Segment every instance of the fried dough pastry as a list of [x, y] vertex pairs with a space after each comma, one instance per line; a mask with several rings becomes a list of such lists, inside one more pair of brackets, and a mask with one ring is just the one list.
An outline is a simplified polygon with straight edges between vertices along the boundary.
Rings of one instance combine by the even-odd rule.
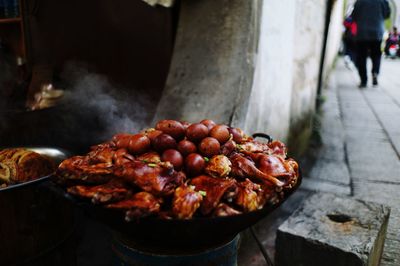
[[47, 157], [34, 152], [27, 149], [18, 148], [14, 149], [7, 149], [0, 151], [0, 183], [11, 184], [21, 183], [36, 179], [51, 174], [55, 170], [55, 166], [51, 159]]

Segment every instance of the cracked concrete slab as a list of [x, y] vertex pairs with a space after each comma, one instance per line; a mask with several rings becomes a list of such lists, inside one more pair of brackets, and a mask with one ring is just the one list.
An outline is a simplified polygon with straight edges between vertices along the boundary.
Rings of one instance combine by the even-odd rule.
[[316, 193], [305, 201], [295, 213], [279, 227], [276, 242], [277, 248], [276, 266], [295, 265], [379, 265], [381, 254], [384, 244], [390, 209], [382, 205], [346, 197], [339, 197], [333, 194], [323, 193]]

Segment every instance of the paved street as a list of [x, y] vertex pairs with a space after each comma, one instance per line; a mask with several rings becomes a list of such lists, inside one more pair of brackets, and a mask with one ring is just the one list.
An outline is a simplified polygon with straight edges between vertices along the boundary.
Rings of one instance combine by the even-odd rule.
[[326, 101], [322, 108], [321, 130], [322, 146], [319, 152], [319, 158], [304, 183], [303, 189], [328, 191], [340, 194], [345, 194], [355, 197], [384, 204], [391, 207], [391, 214], [383, 258], [382, 265], [400, 265], [400, 82], [399, 78], [400, 68], [400, 60], [383, 59], [379, 86], [375, 87], [370, 86], [361, 90], [357, 88], [358, 78], [356, 71], [352, 71], [344, 66], [343, 62], [340, 58], [331, 77], [328, 88], [324, 93]]
[[[301, 189], [286, 203], [278, 211], [255, 226], [256, 233], [266, 251], [273, 257], [274, 253], [275, 233], [277, 228], [301, 202], [315, 191], [324, 191], [353, 197], [388, 205], [391, 209], [389, 224], [381, 266], [400, 266], [400, 77], [400, 60], [383, 59], [379, 86], [375, 87], [370, 86], [361, 90], [357, 88], [359, 82], [356, 70], [351, 70], [345, 66], [343, 59], [339, 58], [335, 68], [330, 77], [328, 87], [323, 92], [323, 103], [318, 127], [322, 144], [318, 149], [312, 150], [313, 156], [317, 159], [304, 178]], [[250, 252], [246, 249], [242, 249], [239, 258], [240, 266], [250, 262], [254, 265], [265, 265], [261, 252]], [[247, 231], [243, 241], [246, 245], [256, 247]]]

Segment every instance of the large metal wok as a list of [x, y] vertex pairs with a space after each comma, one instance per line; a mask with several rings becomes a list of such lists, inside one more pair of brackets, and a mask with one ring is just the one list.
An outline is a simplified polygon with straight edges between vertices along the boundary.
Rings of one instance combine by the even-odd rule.
[[[85, 209], [89, 216], [107, 225], [118, 234], [118, 237], [130, 242], [130, 245], [137, 245], [142, 249], [161, 250], [167, 252], [171, 252], [178, 250], [182, 252], [186, 250], [190, 251], [217, 246], [232, 239], [240, 232], [256, 223], [277, 208], [300, 186], [302, 178], [300, 170], [297, 184], [290, 191], [286, 192], [283, 198], [276, 204], [266, 204], [262, 209], [255, 211], [238, 215], [225, 217], [197, 217], [186, 220], [171, 219], [171, 220], [149, 217], [143, 218], [129, 222], [124, 221], [124, 212], [109, 209], [72, 196], [62, 190], [66, 197], [74, 202], [79, 206]], [[254, 134], [255, 137], [266, 137], [266, 134]], [[272, 139], [268, 137], [269, 142]], [[60, 188], [55, 188], [60, 191]]]

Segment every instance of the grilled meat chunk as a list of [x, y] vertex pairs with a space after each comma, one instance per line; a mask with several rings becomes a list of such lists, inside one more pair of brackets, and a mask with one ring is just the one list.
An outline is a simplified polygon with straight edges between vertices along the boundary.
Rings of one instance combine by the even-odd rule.
[[79, 185], [70, 187], [66, 190], [71, 194], [83, 198], [90, 199], [93, 203], [100, 204], [104, 204], [118, 201], [123, 200], [132, 195], [132, 190], [129, 189], [124, 182], [118, 179], [112, 179], [111, 181], [105, 184], [100, 185], [96, 186], [87, 186]]
[[262, 192], [261, 186], [252, 182], [248, 179], [247, 178], [242, 182], [238, 182], [238, 191], [235, 203], [239, 206], [246, 212], [254, 211], [260, 209], [263, 205], [259, 203], [261, 203], [263, 199], [261, 198], [264, 196]]
[[204, 191], [205, 195], [201, 205], [201, 210], [202, 214], [206, 215], [210, 214], [219, 203], [224, 194], [236, 188], [236, 181], [233, 179], [223, 179], [210, 177], [210, 176], [203, 175], [192, 179], [190, 184], [194, 186], [196, 191]]
[[238, 153], [236, 153], [230, 157], [230, 160], [232, 164], [232, 168], [231, 172], [232, 176], [244, 178], [255, 178], [262, 181], [267, 182], [269, 182], [274, 185], [278, 187], [283, 187], [284, 183], [274, 177], [269, 175], [262, 172], [258, 169], [257, 168], [254, 162], [249, 159]]
[[209, 175], [213, 177], [219, 178], [223, 178], [227, 177], [231, 170], [231, 165], [232, 165], [228, 158], [224, 155], [214, 155], [209, 161], [205, 169], [205, 172]]
[[113, 165], [106, 163], [90, 164], [87, 156], [75, 156], [70, 158], [63, 161], [59, 166], [56, 173], [58, 177], [58, 181], [62, 183], [98, 184], [108, 183], [113, 177]]
[[194, 187], [185, 184], [178, 187], [175, 191], [174, 196], [172, 204], [172, 210], [175, 216], [179, 219], [190, 219], [199, 207], [203, 199], [203, 197], [201, 193], [194, 190]]
[[162, 201], [154, 196], [150, 193], [146, 192], [140, 192], [135, 194], [130, 198], [114, 203], [106, 205], [107, 208], [113, 209], [126, 210], [125, 216], [125, 220], [129, 221], [143, 217], [159, 213]]
[[122, 178], [128, 182], [139, 187], [143, 190], [151, 193], [155, 195], [170, 195], [174, 193], [175, 188], [182, 184], [186, 178], [184, 172], [176, 172], [171, 164], [163, 162], [164, 163], [155, 164], [151, 163], [147, 164], [141, 161], [134, 161], [123, 164], [120, 168], [115, 169], [115, 175]]

